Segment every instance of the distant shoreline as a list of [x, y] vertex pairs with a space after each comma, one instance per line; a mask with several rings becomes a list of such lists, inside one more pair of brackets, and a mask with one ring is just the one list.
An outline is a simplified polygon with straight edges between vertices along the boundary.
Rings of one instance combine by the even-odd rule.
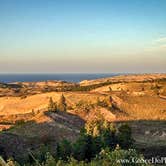
[[49, 82], [53, 81], [54, 82], [58, 82], [75, 83], [75, 84], [79, 83], [84, 84], [84, 82], [89, 82], [90, 84], [95, 82], [99, 82], [100, 83], [104, 81], [105, 82], [112, 81], [110, 82], [122, 81], [120, 82], [127, 81], [140, 81], [162, 79], [166, 79], [166, 73], [139, 73], [114, 73], [106, 73], [102, 74], [92, 73], [88, 74], [84, 73], [76, 74], [77, 73], [59, 74], [39, 74], [33, 73], [35, 74], [0, 74], [0, 83], [8, 84], [17, 83], [30, 83], [45, 82]]
[[84, 80], [90, 80], [103, 78], [115, 76], [120, 75], [122, 75], [122, 73], [98, 73], [89, 73], [91, 74], [83, 73], [73, 73], [51, 74], [52, 73], [46, 74], [39, 74], [35, 73], [31, 74], [30, 73], [20, 74], [7, 74], [3, 73], [5, 74], [0, 74], [0, 82], [4, 83], [21, 82], [34, 82], [45, 81], [49, 80], [64, 81], [76, 83], [80, 82]]

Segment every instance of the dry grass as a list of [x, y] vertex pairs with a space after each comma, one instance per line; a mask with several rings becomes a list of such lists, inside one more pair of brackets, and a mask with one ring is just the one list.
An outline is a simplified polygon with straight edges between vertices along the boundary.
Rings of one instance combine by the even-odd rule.
[[[32, 111], [32, 109], [37, 110], [44, 109], [42, 108], [47, 108], [48, 102], [50, 97], [52, 97], [54, 101], [58, 101], [62, 93], [60, 92], [49, 92], [51, 93], [46, 93], [29, 96], [25, 97], [27, 98], [13, 97], [1, 97], [0, 100], [0, 115], [8, 115], [13, 114], [28, 113]], [[74, 105], [80, 101], [82, 101], [86, 103], [96, 103], [98, 97], [100, 98], [104, 98], [104, 95], [98, 94], [93, 94], [88, 92], [84, 93], [76, 92], [65, 92], [63, 93], [69, 105]]]
[[129, 117], [130, 118], [134, 120], [134, 119], [141, 120], [139, 119], [146, 120], [166, 120], [166, 100], [159, 98], [161, 97], [155, 96], [138, 96], [132, 97], [127, 95], [123, 97], [123, 102], [121, 106], [121, 109], [127, 113]]

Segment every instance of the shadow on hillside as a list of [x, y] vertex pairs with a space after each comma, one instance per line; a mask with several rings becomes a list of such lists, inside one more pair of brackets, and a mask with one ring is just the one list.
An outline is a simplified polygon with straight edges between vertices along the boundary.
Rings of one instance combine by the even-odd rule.
[[[51, 112], [45, 112], [44, 114], [48, 117], [50, 117], [53, 121], [38, 123], [34, 121], [25, 122], [21, 124], [19, 124], [12, 128], [7, 130], [0, 133], [0, 154], [6, 159], [12, 156], [17, 160], [26, 160], [29, 155], [29, 151], [34, 151], [39, 150], [41, 146], [45, 146], [50, 147], [51, 151], [55, 152], [56, 147], [56, 143], [63, 139], [67, 139], [71, 141], [75, 141], [79, 135], [79, 131], [85, 124], [84, 120], [77, 116], [70, 113], [64, 112], [59, 112], [55, 113]], [[151, 132], [159, 130], [160, 132], [159, 134], [163, 134], [161, 132], [166, 132], [166, 120], [133, 120], [131, 121], [119, 121], [114, 123], [118, 125], [122, 123], [127, 123], [131, 125], [133, 134], [137, 137], [143, 136], [141, 137], [147, 136], [146, 132], [148, 131]], [[165, 144], [155, 146], [155, 145], [150, 146], [146, 146], [146, 144], [138, 144], [136, 148], [144, 154], [147, 158], [159, 156], [164, 156], [166, 153], [166, 138], [165, 140]], [[150, 136], [148, 141], [152, 141], [152, 136]]]
[[144, 154], [144, 155], [146, 158], [157, 157], [161, 157], [165, 156], [166, 152], [166, 120], [131, 120], [129, 121], [119, 121], [115, 123], [118, 125], [124, 123], [126, 123], [130, 125], [132, 129], [132, 134], [135, 140], [136, 140], [135, 145], [137, 150]]
[[38, 149], [42, 146], [50, 147], [51, 151], [55, 151], [57, 142], [58, 142], [64, 139], [67, 139], [72, 142], [76, 140], [79, 135], [80, 130], [84, 125], [85, 122], [79, 117], [75, 115], [65, 112], [60, 112], [54, 113], [50, 112], [46, 112], [43, 114], [53, 120], [46, 122], [41, 122], [31, 121], [19, 123], [17, 124], [13, 127], [4, 131], [0, 132], [0, 156], [2, 156], [6, 159], [10, 158], [11, 156], [15, 158], [17, 160], [21, 160], [21, 161], [25, 158], [27, 158], [29, 151], [33, 151]]
[[60, 111], [55, 113], [51, 112], [45, 112], [45, 115], [49, 117], [56, 122], [59, 123], [63, 124], [64, 123], [65, 125], [72, 126], [78, 129], [79, 129], [84, 126], [85, 122], [83, 119], [76, 115], [72, 114], [68, 112], [62, 112]]
[[133, 123], [146, 123], [144, 124], [148, 123], [146, 124], [151, 123], [161, 123], [166, 124], [166, 120], [161, 120], [163, 119], [159, 120], [155, 120], [151, 119], [153, 120], [141, 119], [136, 120], [138, 119], [134, 120], [120, 120], [115, 122], [118, 123], [130, 123], [128, 124]]

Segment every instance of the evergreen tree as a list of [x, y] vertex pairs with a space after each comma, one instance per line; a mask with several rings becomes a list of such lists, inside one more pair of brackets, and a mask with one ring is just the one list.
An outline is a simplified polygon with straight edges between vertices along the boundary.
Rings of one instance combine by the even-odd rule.
[[53, 101], [52, 97], [50, 97], [48, 107], [48, 111], [55, 112], [57, 111], [57, 106], [56, 102]]
[[93, 140], [92, 136], [85, 134], [83, 135], [81, 135], [78, 140], [74, 143], [73, 148], [73, 154], [74, 158], [75, 158], [80, 161], [85, 160], [91, 161], [90, 160], [93, 156], [94, 158], [95, 152], [94, 154], [94, 149], [93, 149], [94, 147]]
[[61, 141], [59, 144], [58, 142], [56, 150], [57, 156], [58, 158], [66, 161], [68, 158], [69, 157], [71, 156], [72, 148], [71, 143], [69, 141], [65, 140]]
[[61, 111], [65, 112], [66, 111], [67, 103], [66, 105], [66, 100], [63, 94], [62, 94], [60, 98], [58, 106], [58, 110]]
[[134, 141], [132, 137], [132, 132], [130, 127], [128, 126], [130, 125], [124, 124], [122, 125], [118, 128], [118, 132], [119, 131], [117, 138], [118, 136], [118, 142], [121, 148], [127, 149], [131, 147], [132, 147]]
[[102, 145], [102, 148], [107, 148], [107, 147], [111, 150], [113, 150], [115, 147], [117, 143], [117, 140], [114, 132], [113, 132], [108, 129], [104, 129], [101, 134], [100, 136]]

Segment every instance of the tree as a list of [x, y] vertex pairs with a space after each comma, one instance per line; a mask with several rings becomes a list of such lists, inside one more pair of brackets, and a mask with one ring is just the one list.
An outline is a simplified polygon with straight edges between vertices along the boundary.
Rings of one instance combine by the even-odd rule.
[[110, 87], [109, 86], [109, 91], [112, 92], [112, 88]]
[[94, 158], [95, 153], [94, 150], [93, 137], [90, 135], [86, 134], [82, 134], [78, 139], [73, 145], [73, 154], [74, 158], [80, 161], [85, 160], [86, 160], [90, 161], [93, 156]]
[[0, 145], [0, 155], [4, 158], [6, 159], [6, 153], [4, 147], [1, 147]]
[[52, 97], [50, 97], [48, 107], [48, 111], [55, 112], [57, 111], [57, 106], [56, 102], [53, 101]]
[[121, 148], [127, 149], [131, 147], [132, 147], [134, 141], [132, 137], [132, 133], [131, 129], [128, 124], [125, 124], [121, 125], [118, 129], [119, 132], [117, 138], [118, 136], [118, 142]]
[[66, 111], [67, 103], [66, 105], [66, 100], [63, 94], [62, 94], [60, 98], [58, 106], [58, 110], [61, 111], [65, 112]]
[[68, 140], [65, 140], [61, 141], [59, 144], [58, 142], [56, 150], [57, 156], [58, 158], [66, 161], [68, 158], [69, 157], [71, 156], [72, 148], [71, 144]]

